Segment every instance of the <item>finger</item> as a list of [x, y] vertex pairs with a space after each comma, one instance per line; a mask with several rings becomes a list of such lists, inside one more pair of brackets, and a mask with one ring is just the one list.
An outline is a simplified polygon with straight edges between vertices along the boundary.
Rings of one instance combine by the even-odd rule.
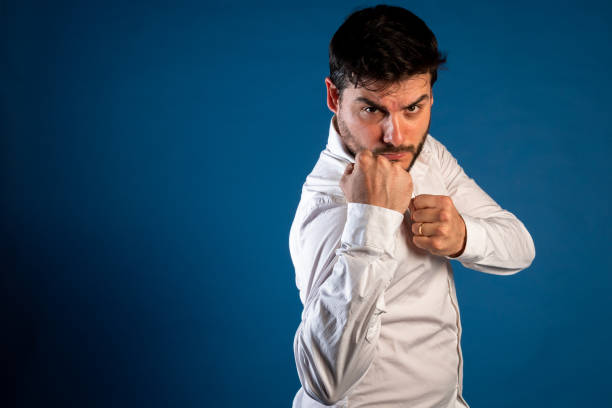
[[366, 149], [365, 149], [358, 151], [355, 157], [355, 167], [356, 169], [360, 169], [363, 167], [367, 167], [367, 166], [373, 158], [372, 152]]
[[431, 238], [424, 236], [413, 235], [412, 240], [413, 244], [417, 247], [425, 250], [429, 250], [431, 246], [430, 242]]
[[355, 158], [356, 159], [355, 161], [357, 162], [357, 159], [363, 157], [373, 157], [373, 152], [367, 149], [361, 149], [356, 153]]
[[394, 169], [397, 173], [401, 175], [400, 177], [405, 180], [411, 184], [413, 184], [413, 179], [411, 174], [405, 170], [399, 162], [392, 162], [387, 159], [386, 159], [391, 165], [392, 169]]
[[414, 236], [424, 236], [429, 237], [437, 235], [440, 235], [439, 232], [440, 223], [416, 222], [411, 225], [411, 230]]
[[414, 235], [412, 239], [413, 244], [417, 247], [435, 255], [440, 254], [441, 249], [439, 246], [439, 239], [435, 237], [423, 236], [418, 236]]
[[441, 208], [441, 203], [446, 196], [438, 195], [423, 194], [415, 197], [414, 200], [414, 205], [416, 209], [431, 208]]
[[380, 163], [391, 166], [395, 163], [393, 162], [391, 162], [388, 158], [381, 154], [376, 154], [378, 155], [374, 155], [374, 158]]
[[417, 209], [413, 212], [411, 212], [411, 220], [416, 223], [417, 222], [437, 222], [442, 221], [440, 218], [440, 209], [436, 208], [427, 208], [423, 209]]
[[352, 174], [354, 169], [354, 165], [353, 163], [349, 163], [346, 167], [342, 176], [341, 177], [340, 182], [340, 186], [344, 193], [346, 194], [346, 185]]

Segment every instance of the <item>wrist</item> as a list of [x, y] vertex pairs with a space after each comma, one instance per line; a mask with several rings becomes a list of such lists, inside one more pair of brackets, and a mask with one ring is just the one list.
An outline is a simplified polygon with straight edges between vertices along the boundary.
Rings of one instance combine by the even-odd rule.
[[448, 257], [455, 258], [459, 256], [462, 255], [465, 249], [467, 241], [467, 231], [465, 223], [462, 217], [460, 216], [463, 226], [463, 238], [461, 248], [459, 251], [451, 255]]

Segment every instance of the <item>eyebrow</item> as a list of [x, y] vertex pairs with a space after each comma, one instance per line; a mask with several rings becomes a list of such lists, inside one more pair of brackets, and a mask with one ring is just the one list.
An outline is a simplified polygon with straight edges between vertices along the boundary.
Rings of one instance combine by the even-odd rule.
[[[357, 101], [365, 103], [383, 112], [387, 113], [387, 109], [381, 105], [380, 105], [373, 101], [365, 97], [360, 97], [356, 98], [356, 102]], [[402, 107], [402, 109], [406, 109], [412, 107], [418, 103], [424, 100], [429, 98], [429, 94], [422, 94], [417, 100], [406, 106]]]

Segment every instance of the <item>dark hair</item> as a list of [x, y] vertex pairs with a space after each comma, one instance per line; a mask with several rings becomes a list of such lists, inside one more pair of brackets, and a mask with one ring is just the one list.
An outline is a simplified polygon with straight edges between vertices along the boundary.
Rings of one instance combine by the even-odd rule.
[[355, 86], [367, 87], [375, 82], [381, 82], [384, 88], [407, 77], [418, 74], [431, 73], [431, 87], [435, 83], [437, 76], [437, 68], [446, 62], [446, 58], [438, 50], [435, 35], [421, 19], [408, 10], [399, 7], [380, 5], [363, 9], [350, 14], [332, 37], [329, 48], [330, 79], [340, 92], [351, 83]]

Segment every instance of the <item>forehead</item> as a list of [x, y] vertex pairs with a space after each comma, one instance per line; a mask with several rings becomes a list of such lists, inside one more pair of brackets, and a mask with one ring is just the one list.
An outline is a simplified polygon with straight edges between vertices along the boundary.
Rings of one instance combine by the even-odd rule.
[[400, 81], [390, 84], [375, 82], [369, 85], [365, 88], [361, 86], [356, 87], [352, 86], [346, 87], [343, 91], [343, 96], [350, 100], [360, 97], [365, 97], [372, 100], [378, 101], [391, 100], [404, 101], [413, 100], [424, 94], [429, 94], [431, 89], [430, 82], [430, 73], [414, 75]]

